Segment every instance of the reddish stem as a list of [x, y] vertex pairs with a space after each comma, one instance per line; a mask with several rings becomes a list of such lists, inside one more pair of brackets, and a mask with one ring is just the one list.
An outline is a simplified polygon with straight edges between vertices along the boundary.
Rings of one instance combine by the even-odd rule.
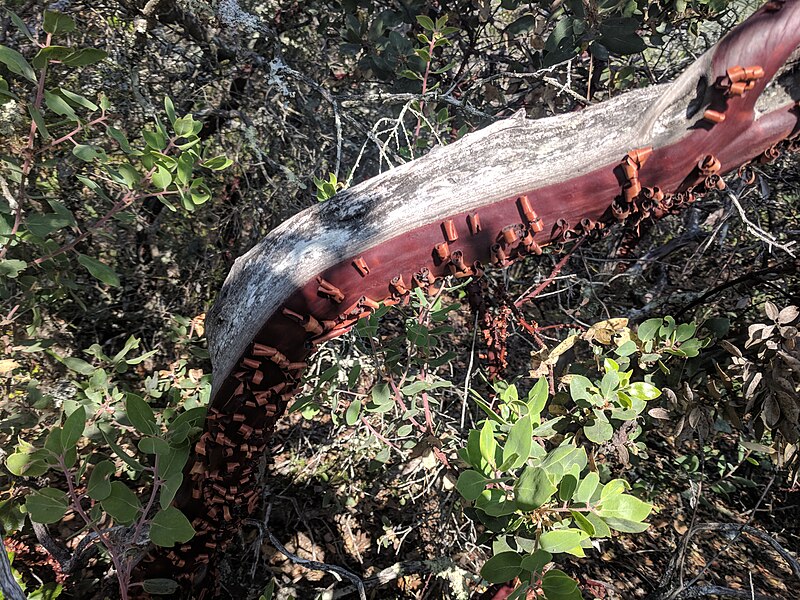
[[[389, 379], [390, 386], [393, 388], [395, 400], [403, 411], [406, 412], [407, 410], [406, 404], [402, 401], [402, 393], [394, 382], [393, 379]], [[409, 421], [421, 432], [425, 434], [426, 428], [412, 417], [409, 417]]]
[[122, 600], [128, 600], [128, 587], [129, 579], [125, 567], [121, 562], [116, 547], [98, 527], [96, 523], [90, 518], [81, 505], [81, 496], [77, 491], [73, 479], [72, 471], [67, 467], [63, 455], [58, 455], [58, 464], [65, 476], [68, 488], [69, 495], [72, 501], [73, 508], [98, 537], [107, 549], [117, 574], [118, 581]]
[[556, 265], [547, 278], [535, 289], [515, 302], [514, 305], [517, 308], [521, 307], [525, 303], [539, 295], [543, 290], [553, 282], [558, 274], [567, 263], [574, 253], [584, 242], [587, 238], [582, 236]]
[[[429, 59], [426, 64], [426, 68], [422, 83], [422, 91], [421, 93], [423, 97], [427, 91], [427, 86], [431, 65], [436, 36], [436, 31], [431, 32], [431, 38], [429, 41], [428, 53]], [[415, 130], [415, 135], [414, 133], [415, 140], [419, 138], [422, 120], [422, 114], [425, 103], [423, 99], [420, 99], [419, 106], [420, 113]]]
[[401, 452], [400, 448], [398, 447], [385, 437], [378, 432], [369, 422], [363, 415], [360, 419], [363, 424], [367, 427], [374, 436], [387, 445], [393, 448], [399, 452]]
[[[31, 117], [31, 124], [27, 146], [26, 157], [22, 167], [22, 175], [20, 183], [20, 193], [16, 203], [15, 216], [14, 223], [8, 237], [8, 240], [0, 251], [0, 259], [3, 259], [13, 238], [17, 232], [21, 224], [22, 210], [22, 200], [25, 196], [25, 188], [28, 176], [33, 166], [33, 150], [37, 128], [36, 120]], [[33, 107], [38, 111], [41, 106], [43, 98], [45, 81], [48, 63], [47, 60], [40, 71]], [[48, 33], [43, 48], [50, 47], [52, 35]]]
[[43, 152], [52, 148], [67, 140], [73, 141], [72, 137], [84, 129], [105, 121], [109, 117], [103, 112], [100, 116], [93, 120], [86, 123], [85, 125], [77, 127], [69, 133], [53, 141], [47, 146], [38, 152]]
[[[123, 210], [127, 208], [136, 201], [151, 197], [160, 197], [179, 193], [174, 190], [170, 191], [164, 190], [164, 191], [132, 196], [133, 191], [129, 192], [109, 210], [109, 212], [94, 223], [84, 232], [79, 235], [74, 239], [46, 256], [35, 259], [32, 263], [37, 265], [69, 251], [73, 249], [81, 242], [87, 238], [104, 225], [114, 216]], [[152, 168], [145, 176], [144, 182], [148, 183], [156, 168]]]

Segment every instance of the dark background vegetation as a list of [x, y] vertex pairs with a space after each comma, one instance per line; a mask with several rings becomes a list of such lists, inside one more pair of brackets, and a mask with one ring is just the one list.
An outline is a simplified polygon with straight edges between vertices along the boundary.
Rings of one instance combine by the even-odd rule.
[[[210, 371], [201, 323], [234, 260], [280, 222], [322, 198], [522, 109], [531, 119], [573, 111], [633, 89], [669, 81], [757, 6], [750, 2], [645, 0], [623, 2], [419, 1], [161, 1], [59, 2], [56, 7], [77, 21], [69, 44], [105, 50], [108, 58], [91, 66], [53, 69], [53, 83], [93, 99], [102, 93], [110, 99], [109, 122], [134, 141], [164, 112], [164, 97], [171, 98], [179, 115], [193, 114], [209, 154], [233, 160], [229, 169], [204, 173], [213, 198], [203, 204], [171, 210], [151, 195], [97, 226], [122, 191], [98, 175], [101, 169], [74, 156], [68, 141], [52, 148], [37, 137], [35, 165], [25, 183], [22, 225], [12, 234], [15, 211], [6, 194], [0, 208], [5, 259], [24, 263], [2, 263], [0, 454], [11, 455], [19, 437], [35, 443], [60, 419], [62, 405], [86, 395], [103, 360], [84, 351], [95, 343], [110, 357], [133, 335], [151, 355], [113, 374], [120, 390], [150, 389], [156, 409], [190, 408], [207, 400]], [[550, 349], [568, 334], [614, 316], [637, 322], [667, 315], [707, 323], [709, 333], [746, 353], [737, 365], [728, 347], [716, 343], [703, 351], [704, 365], [683, 367], [682, 381], [659, 400], [670, 417], [655, 420], [639, 455], [627, 456], [610, 446], [597, 453], [608, 472], [624, 474], [658, 508], [647, 533], [610, 539], [583, 560], [565, 560], [560, 568], [579, 578], [586, 598], [643, 598], [656, 589], [674, 558], [691, 580], [722, 547], [731, 546], [693, 583], [759, 593], [771, 598], [796, 598], [797, 575], [765, 539], [745, 533], [729, 544], [723, 530], [704, 530], [687, 540], [683, 535], [701, 522], [748, 524], [790, 549], [800, 547], [796, 450], [798, 416], [787, 403], [774, 414], [768, 383], [752, 384], [752, 371], [798, 389], [798, 365], [753, 345], [753, 324], [774, 322], [766, 303], [784, 310], [800, 297], [796, 258], [783, 249], [798, 236], [798, 162], [790, 156], [754, 166], [755, 184], [735, 188], [749, 219], [776, 238], [772, 246], [753, 234], [727, 195], [709, 196], [700, 203], [645, 230], [632, 255], [620, 256], [615, 236], [581, 248], [525, 315], [543, 329], [539, 336]], [[369, 352], [369, 343], [355, 335], [324, 348], [308, 376], [312, 387], [331, 364], [342, 365], [341, 376], [315, 388], [319, 396], [280, 425], [268, 469], [272, 531], [292, 553], [370, 576], [395, 564], [401, 570], [372, 592], [375, 598], [460, 598], [481, 588], [479, 570], [488, 555], [476, 525], [457, 512], [456, 471], [446, 468], [398, 422], [386, 434], [403, 452], [390, 451], [367, 427], [346, 425], [347, 391], [359, 388], [347, 375]], [[30, 591], [56, 579], [65, 586], [61, 597], [98, 598], [119, 594], [105, 560], [97, 556], [67, 577], [15, 512], [32, 488], [62, 485], [57, 476], [17, 478], [2, 470], [0, 488], [6, 543]], [[331, 576], [294, 565], [254, 532], [247, 532], [223, 584], [240, 597], [254, 597], [273, 576], [277, 593], [309, 599], [326, 586], [343, 589]], [[20, 99], [0, 104], [0, 175], [10, 182], [29, 145], [31, 89], [0, 64], [0, 71]], [[440, 372], [459, 389], [470, 373], [484, 394], [489, 386], [473, 374], [483, 368], [477, 355], [483, 343], [467, 310], [452, 314], [440, 347], [456, 352]], [[558, 258], [554, 255], [490, 275], [490, 297], [517, 296], [548, 275]], [[531, 354], [540, 348], [511, 322], [507, 378], [530, 388]], [[455, 391], [446, 393], [436, 412], [447, 451], [456, 456], [463, 400]], [[36, 51], [8, 16], [0, 16], [0, 42], [30, 58]], [[445, 43], [426, 56], [419, 15], [446, 20]], [[9, 7], [34, 31], [41, 31], [44, 3], [10, 0]], [[30, 234], [53, 213], [53, 199], [74, 216], [36, 240]], [[104, 146], [112, 157], [121, 154], [104, 132], [89, 128], [75, 136], [80, 143]], [[69, 515], [49, 532], [72, 550], [79, 525]], [[771, 332], [791, 358], [797, 331], [788, 322]], [[116, 274], [98, 277], [78, 263], [76, 252], [100, 260]], [[100, 178], [108, 197], [95, 195], [76, 175]], [[34, 262], [89, 231], [76, 247], [54, 259]], [[390, 314], [380, 332], [388, 338], [403, 322]], [[564, 359], [592, 363], [590, 351]], [[71, 129], [53, 118], [54, 133]], [[467, 424], [479, 417], [469, 404]]]

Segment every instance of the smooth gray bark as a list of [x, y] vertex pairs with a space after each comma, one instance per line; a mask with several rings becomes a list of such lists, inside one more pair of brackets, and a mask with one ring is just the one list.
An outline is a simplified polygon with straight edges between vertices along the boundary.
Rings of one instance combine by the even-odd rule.
[[[697, 60], [675, 82], [630, 92], [578, 112], [537, 120], [526, 119], [523, 114], [493, 124], [450, 145], [433, 149], [428, 155], [391, 170], [338, 194], [335, 198], [305, 210], [270, 232], [260, 243], [236, 261], [207, 320], [210, 352], [214, 368], [214, 393], [265, 320], [277, 310], [284, 300], [322, 270], [412, 229], [465, 210], [592, 172], [600, 166], [620, 160], [630, 149], [651, 146], [656, 149], [674, 144], [686, 135], [705, 104], [702, 82], [709, 82], [715, 47]], [[800, 82], [796, 61], [790, 60], [759, 97], [755, 117], [772, 111], [800, 97]], [[789, 24], [800, 22], [800, 13], [795, 2]], [[706, 86], [705, 97], [710, 94], [711, 86]]]

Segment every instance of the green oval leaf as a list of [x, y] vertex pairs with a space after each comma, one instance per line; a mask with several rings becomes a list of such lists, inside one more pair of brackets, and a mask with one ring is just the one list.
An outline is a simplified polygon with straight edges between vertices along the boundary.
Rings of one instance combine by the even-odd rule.
[[126, 400], [126, 415], [133, 426], [141, 433], [145, 435], [155, 435], [159, 432], [156, 424], [154, 414], [150, 406], [140, 397], [134, 394], [128, 394]]
[[[530, 415], [527, 415], [520, 419], [511, 427], [503, 452], [503, 462], [507, 469], [514, 469], [524, 465], [530, 455], [531, 449], [533, 442], [532, 433], [533, 429]], [[505, 464], [514, 453], [518, 457], [509, 465], [505, 465]]]
[[15, 50], [2, 45], [0, 45], [0, 62], [6, 65], [9, 70], [14, 73], [24, 77], [33, 83], [37, 82], [36, 74], [31, 66], [21, 54]]
[[635, 382], [630, 385], [627, 392], [630, 396], [638, 399], [648, 401], [657, 398], [661, 395], [661, 391], [652, 384], [645, 382]]
[[587, 504], [589, 503], [595, 492], [599, 483], [599, 474], [591, 470], [583, 479], [580, 483], [574, 496], [575, 501]]
[[74, 447], [83, 434], [86, 423], [86, 412], [84, 406], [78, 406], [69, 416], [65, 421], [62, 430], [62, 443], [65, 448]]
[[610, 528], [623, 533], [640, 533], [645, 531], [649, 528], [649, 524], [626, 519], [622, 519], [611, 517], [602, 517], [603, 520]]
[[28, 40], [32, 42], [36, 42], [36, 40], [28, 27], [22, 19], [14, 12], [10, 10], [6, 9], [12, 21], [16, 27]]
[[518, 553], [513, 551], [506, 551], [495, 555], [486, 562], [481, 570], [481, 576], [486, 580], [492, 583], [503, 583], [511, 580], [518, 576], [521, 571], [522, 556]]
[[95, 500], [101, 501], [107, 498], [111, 493], [111, 487], [110, 476], [114, 474], [115, 470], [114, 464], [108, 460], [103, 460], [95, 465], [89, 478], [87, 490], [88, 495]]
[[562, 529], [560, 530], [547, 531], [540, 536], [540, 547], [545, 550], [553, 554], [567, 552], [580, 545], [581, 541], [589, 536], [585, 532], [575, 529]]
[[101, 147], [97, 146], [82, 144], [72, 147], [72, 153], [78, 158], [86, 162], [91, 162], [97, 158], [103, 159], [105, 156], [105, 152]]
[[55, 35], [62, 33], [68, 33], [75, 30], [75, 23], [73, 19], [66, 15], [60, 12], [51, 10], [46, 10], [44, 13], [44, 18], [42, 27], [45, 32]]
[[52, 488], [45, 488], [34, 492], [28, 496], [25, 505], [26, 509], [32, 521], [37, 523], [48, 524], [57, 522], [63, 518], [69, 505], [67, 496], [63, 491]]
[[84, 66], [93, 64], [101, 61], [107, 57], [107, 52], [93, 48], [84, 48], [74, 52], [63, 59], [64, 64], [71, 66]]
[[595, 528], [585, 515], [578, 511], [570, 511], [576, 525], [589, 536], [595, 536]]
[[176, 119], [173, 125], [174, 130], [177, 136], [182, 137], [187, 137], [191, 135], [193, 131], [194, 123], [191, 114], [183, 117]]
[[207, 168], [211, 170], [221, 170], [225, 169], [230, 166], [234, 162], [232, 160], [224, 156], [217, 156], [201, 163], [201, 166]]
[[540, 421], [540, 416], [546, 405], [548, 397], [549, 387], [546, 379], [542, 377], [538, 379], [536, 383], [528, 394], [526, 401], [529, 413], [538, 425]]
[[27, 263], [23, 261], [15, 259], [8, 259], [4, 260], [0, 260], [0, 277], [16, 278], [19, 274], [22, 271], [27, 267]]
[[199, 406], [188, 410], [180, 414], [171, 421], [168, 427], [169, 434], [171, 443], [180, 443], [184, 441], [189, 428], [194, 427], [202, 427], [207, 411], [206, 406]]
[[476, 471], [472, 470], [466, 470], [460, 474], [457, 482], [456, 487], [463, 497], [468, 500], [475, 500], [480, 496], [484, 489], [487, 481], [485, 477]]
[[587, 456], [584, 448], [579, 448], [569, 445], [565, 445], [557, 448], [550, 452], [542, 462], [541, 467], [553, 476], [554, 480], [559, 481], [563, 477], [564, 473], [569, 472], [576, 464], [579, 473], [587, 465]]
[[178, 543], [183, 543], [187, 542], [196, 534], [191, 524], [181, 511], [173, 507], [169, 507], [158, 512], [152, 520], [150, 528], [150, 538], [153, 543], [162, 547], [170, 547]]
[[497, 444], [494, 435], [494, 425], [493, 421], [487, 419], [481, 428], [479, 441], [480, 453], [484, 460], [491, 465], [495, 465], [495, 453], [497, 448]]
[[162, 509], [169, 508], [183, 481], [183, 473], [178, 472], [164, 481], [160, 491], [159, 503]]
[[165, 96], [164, 103], [165, 111], [170, 122], [174, 124], [177, 118], [176, 115], [174, 104], [169, 96]]
[[121, 524], [127, 524], [133, 522], [141, 509], [141, 503], [134, 493], [123, 483], [119, 481], [114, 481], [110, 483], [111, 491], [109, 495], [100, 502], [102, 508], [116, 521]]
[[351, 402], [345, 414], [345, 420], [348, 426], [352, 426], [358, 421], [361, 411], [362, 405], [360, 400], [357, 399]]
[[20, 445], [15, 452], [6, 458], [6, 466], [9, 471], [16, 476], [37, 477], [44, 474], [49, 469], [49, 465], [45, 462], [45, 451], [40, 450], [36, 450], [28, 444], [24, 445]]
[[143, 130], [142, 133], [143, 138], [148, 146], [158, 151], [163, 150], [166, 146], [166, 138], [162, 133], [148, 130]]
[[602, 487], [600, 501], [602, 503], [615, 496], [623, 493], [625, 490], [630, 488], [629, 484], [623, 479], [615, 479], [610, 481]]
[[591, 512], [584, 515], [594, 528], [595, 532], [592, 537], [597, 538], [606, 538], [611, 537], [611, 531], [606, 522], [594, 513]]
[[577, 487], [577, 478], [571, 474], [566, 474], [562, 479], [559, 485], [558, 491], [559, 497], [562, 501], [569, 501], [572, 497]]
[[432, 19], [424, 15], [417, 15], [416, 19], [420, 26], [424, 29], [431, 32], [435, 30], [435, 26]]
[[562, 571], [558, 569], [551, 569], [542, 577], [542, 589], [547, 600], [582, 600], [583, 596], [578, 588], [577, 582]]
[[533, 28], [535, 24], [535, 17], [531, 14], [527, 14], [520, 17], [507, 26], [506, 32], [510, 37], [514, 37]]
[[189, 457], [189, 447], [187, 443], [178, 447], [169, 447], [165, 452], [157, 448], [157, 453], [159, 462], [158, 467], [158, 476], [166, 480], [179, 473], [181, 473]]
[[551, 482], [546, 471], [539, 467], [526, 466], [514, 487], [514, 495], [517, 506], [522, 510], [526, 511], [535, 510], [550, 500], [553, 495], [557, 490], [556, 486]]
[[96, 259], [79, 253], [78, 262], [88, 270], [91, 275], [100, 281], [110, 286], [117, 287], [120, 285], [120, 281], [113, 269], [104, 263]]
[[158, 165], [156, 171], [152, 176], [152, 182], [157, 188], [162, 189], [166, 189], [172, 182], [172, 176], [169, 170], [162, 165]]
[[523, 559], [521, 565], [523, 570], [533, 573], [541, 572], [544, 567], [552, 561], [552, 554], [539, 548], [532, 554], [526, 555]]
[[[44, 446], [51, 454], [57, 457], [63, 454], [65, 449], [63, 445], [61, 435], [63, 429], [59, 426], [51, 428], [46, 438]], [[52, 461], [52, 456], [48, 460]]]
[[614, 431], [612, 426], [603, 415], [602, 411], [595, 410], [596, 417], [582, 428], [588, 440], [596, 444], [602, 444], [612, 439]]
[[600, 36], [597, 41], [611, 52], [624, 55], [642, 52], [646, 47], [644, 40], [638, 35], [636, 31], [639, 26], [638, 20], [631, 18], [621, 18], [617, 19], [606, 19], [600, 26]]
[[170, 448], [168, 443], [161, 438], [148, 436], [140, 439], [137, 445], [141, 451], [147, 454], [156, 454], [160, 452], [167, 453]]
[[661, 318], [653, 318], [645, 321], [638, 326], [637, 333], [638, 338], [642, 341], [648, 341], [654, 339], [663, 322]]
[[98, 106], [93, 102], [81, 95], [69, 91], [63, 88], [59, 88], [60, 94], [65, 97], [65, 99], [74, 105], [86, 108], [92, 112], [98, 110]]
[[175, 580], [164, 578], [153, 578], [142, 581], [142, 589], [147, 593], [155, 595], [170, 595], [176, 592], [180, 586]]
[[601, 503], [597, 511], [598, 515], [607, 520], [607, 517], [622, 519], [639, 522], [643, 521], [650, 513], [654, 506], [628, 494], [618, 494], [601, 500]]
[[48, 46], [39, 50], [36, 55], [32, 58], [31, 63], [34, 69], [41, 69], [47, 65], [52, 60], [59, 61], [72, 53], [72, 49], [68, 47], [55, 45], [56, 46]]

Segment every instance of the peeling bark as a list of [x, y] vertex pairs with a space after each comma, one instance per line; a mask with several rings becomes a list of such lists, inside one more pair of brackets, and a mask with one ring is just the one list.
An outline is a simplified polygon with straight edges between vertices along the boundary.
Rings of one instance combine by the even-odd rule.
[[[306, 358], [320, 342], [348, 331], [359, 317], [370, 313], [379, 302], [401, 303], [412, 286], [432, 287], [442, 275], [479, 276], [485, 266], [501, 266], [541, 251], [542, 247], [601, 235], [618, 220], [631, 227], [676, 211], [711, 188], [725, 186], [720, 177], [764, 153], [771, 157], [798, 132], [800, 0], [769, 3], [715, 46], [672, 83], [631, 92], [578, 112], [531, 122], [520, 113], [343, 192], [327, 202], [305, 210], [275, 229], [234, 265], [206, 322], [214, 372], [213, 397], [203, 435], [196, 445], [177, 504], [192, 519], [199, 536], [168, 556], [177, 569], [192, 572], [198, 584], [220, 549], [224, 549], [247, 516], [256, 512], [260, 501], [256, 461], [264, 453], [271, 430], [299, 384]], [[204, 585], [198, 597], [213, 595]]]

